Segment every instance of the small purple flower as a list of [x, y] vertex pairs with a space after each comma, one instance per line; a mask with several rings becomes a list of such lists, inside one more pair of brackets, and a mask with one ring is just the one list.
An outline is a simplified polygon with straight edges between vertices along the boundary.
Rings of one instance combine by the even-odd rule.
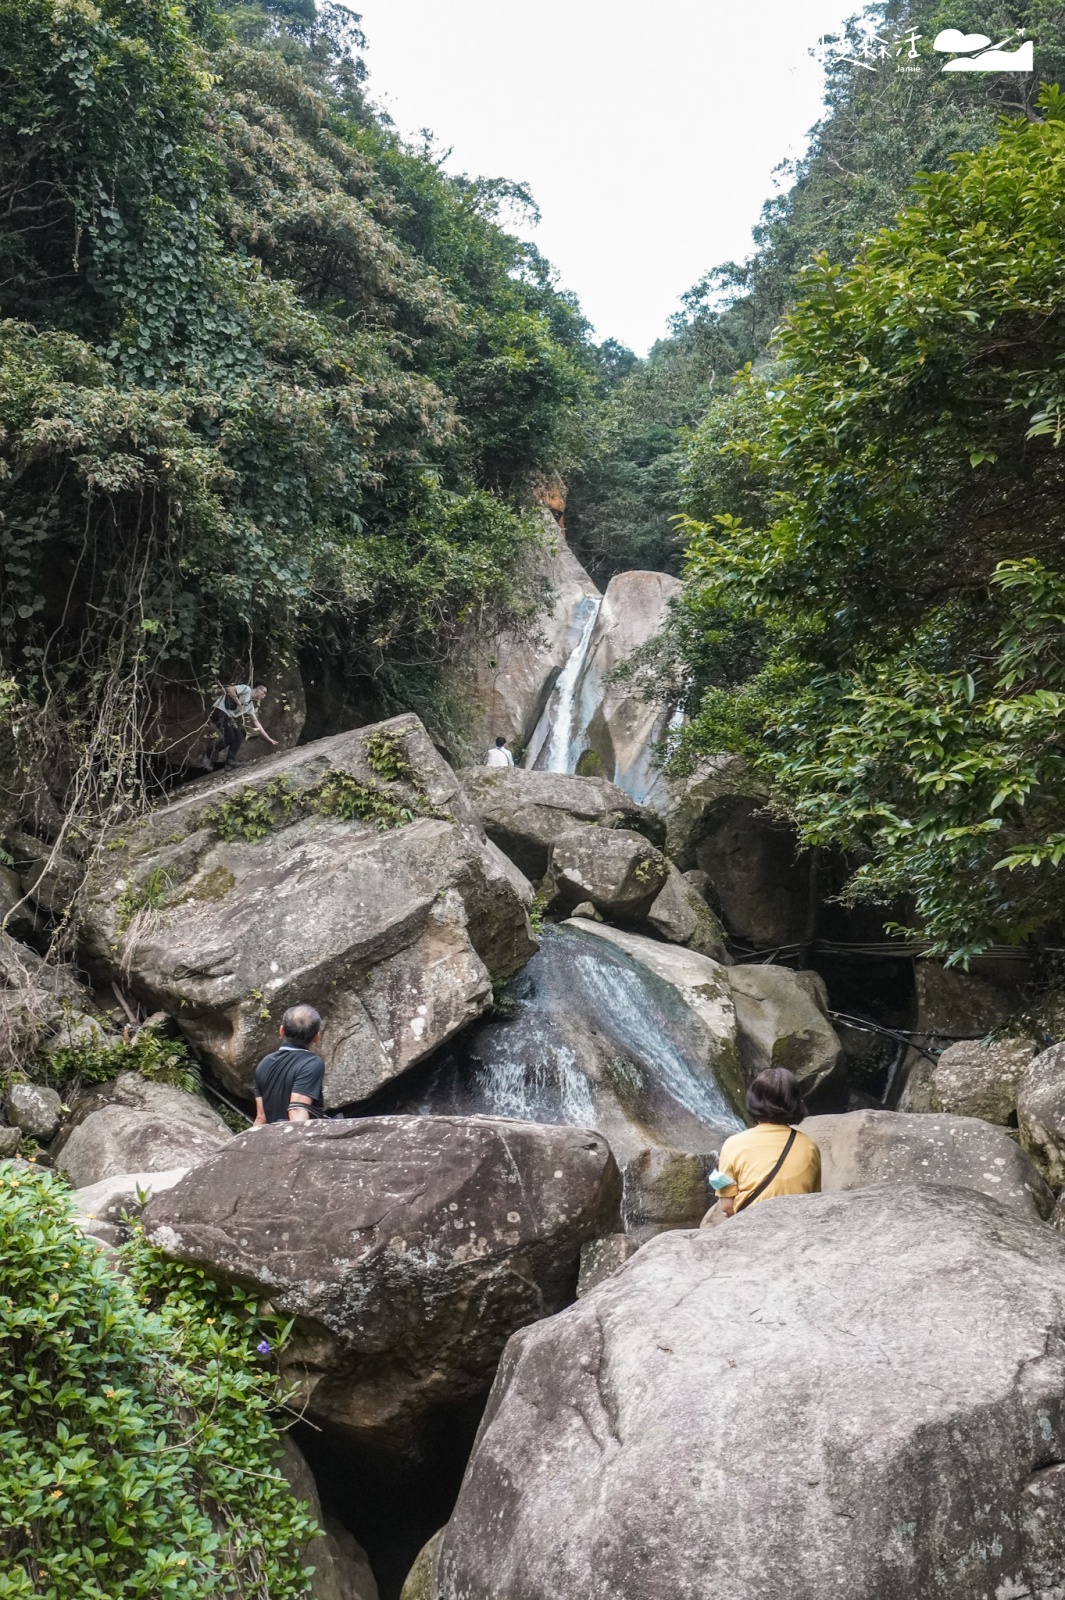
[[264, 1339], [256, 1347], [259, 1354], [264, 1356], [269, 1354], [271, 1350], [271, 1346], [269, 1342]]

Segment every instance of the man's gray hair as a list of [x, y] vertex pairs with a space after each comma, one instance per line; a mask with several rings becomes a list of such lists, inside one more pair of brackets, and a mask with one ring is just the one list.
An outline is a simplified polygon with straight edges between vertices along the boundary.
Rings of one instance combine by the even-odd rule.
[[321, 1027], [321, 1018], [317, 1010], [307, 1004], [298, 1004], [287, 1009], [282, 1020], [282, 1027], [285, 1038], [293, 1044], [304, 1045], [309, 1044], [319, 1032]]

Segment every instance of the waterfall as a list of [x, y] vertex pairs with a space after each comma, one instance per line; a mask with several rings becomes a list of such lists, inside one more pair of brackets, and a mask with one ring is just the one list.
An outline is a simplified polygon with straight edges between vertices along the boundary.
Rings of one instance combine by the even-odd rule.
[[606, 1137], [622, 1162], [650, 1143], [699, 1152], [718, 1148], [722, 1137], [744, 1125], [717, 1073], [711, 1037], [672, 986], [630, 955], [577, 927], [546, 925], [540, 950], [510, 985], [507, 1016], [481, 1022], [460, 1036], [431, 1066], [397, 1081], [376, 1102], [375, 1111], [427, 1115], [485, 1115], [596, 1128]]
[[600, 597], [585, 598], [578, 610], [578, 616], [584, 613], [580, 637], [564, 666], [555, 689], [557, 700], [550, 736], [544, 770], [557, 773], [570, 773], [575, 770], [578, 753], [573, 749], [574, 713], [582, 675], [596, 621], [602, 601]]

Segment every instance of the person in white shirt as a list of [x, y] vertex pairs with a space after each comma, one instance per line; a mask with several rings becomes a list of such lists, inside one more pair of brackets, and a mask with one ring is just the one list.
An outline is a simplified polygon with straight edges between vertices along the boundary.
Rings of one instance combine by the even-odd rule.
[[513, 756], [506, 747], [506, 739], [502, 736], [497, 736], [494, 747], [488, 751], [485, 763], [486, 767], [497, 768], [514, 767]]
[[214, 704], [210, 720], [219, 731], [226, 754], [225, 767], [235, 767], [237, 754], [245, 739], [244, 722], [246, 718], [270, 745], [276, 746], [277, 741], [268, 734], [257, 717], [257, 710], [269, 692], [265, 684], [258, 683], [253, 686], [245, 684], [227, 684], [222, 695]]

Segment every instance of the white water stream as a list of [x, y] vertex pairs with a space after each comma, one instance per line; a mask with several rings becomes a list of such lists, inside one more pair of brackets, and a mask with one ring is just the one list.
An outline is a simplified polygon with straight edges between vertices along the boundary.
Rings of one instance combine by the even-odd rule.
[[581, 610], [585, 612], [580, 637], [563, 668], [556, 686], [557, 701], [544, 768], [553, 773], [574, 773], [579, 753], [574, 750], [574, 726], [576, 705], [584, 667], [602, 600], [596, 597], [589, 597], [581, 603]]

